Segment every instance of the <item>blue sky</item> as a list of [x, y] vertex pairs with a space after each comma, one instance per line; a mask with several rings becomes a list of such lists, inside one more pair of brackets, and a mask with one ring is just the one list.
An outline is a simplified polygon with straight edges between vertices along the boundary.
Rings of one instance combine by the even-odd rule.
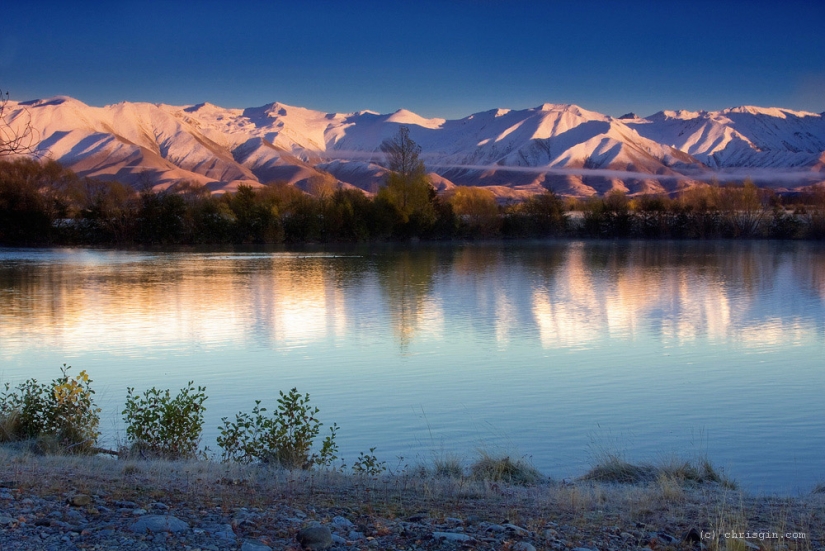
[[68, 94], [94, 106], [133, 100], [183, 105], [207, 101], [226, 107], [253, 107], [276, 101], [331, 112], [346, 112], [367, 109], [388, 113], [404, 107], [425, 116], [455, 118], [496, 107], [525, 108], [546, 103], [570, 103], [615, 116], [631, 111], [646, 116], [662, 109], [718, 109], [741, 105], [778, 106], [818, 112], [825, 111], [825, 2], [697, 1], [611, 1], [543, 2], [480, 0], [393, 2], [352, 1], [260, 2], [95, 2], [71, 3], [34, 1], [5, 3], [0, 24], [0, 88], [21, 100]]

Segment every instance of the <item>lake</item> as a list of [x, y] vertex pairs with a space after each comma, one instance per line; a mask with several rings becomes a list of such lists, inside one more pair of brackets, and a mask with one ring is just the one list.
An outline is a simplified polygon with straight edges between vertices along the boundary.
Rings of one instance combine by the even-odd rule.
[[471, 463], [479, 451], [528, 458], [541, 472], [558, 479], [580, 476], [601, 453], [619, 453], [631, 462], [706, 457], [749, 491], [788, 494], [807, 492], [825, 479], [825, 246], [812, 242], [548, 242], [281, 249], [259, 248], [124, 251], [91, 249], [0, 249], [0, 382], [18, 383], [29, 377], [51, 381], [64, 363], [89, 372], [102, 413], [103, 444], [112, 446], [125, 435], [121, 416], [127, 387], [180, 389], [190, 380], [207, 387], [205, 445], [215, 452], [220, 418], [251, 409], [256, 398], [271, 408], [281, 389], [308, 392], [324, 424], [338, 423], [341, 454], [348, 464], [370, 448], [393, 469], [452, 455]]

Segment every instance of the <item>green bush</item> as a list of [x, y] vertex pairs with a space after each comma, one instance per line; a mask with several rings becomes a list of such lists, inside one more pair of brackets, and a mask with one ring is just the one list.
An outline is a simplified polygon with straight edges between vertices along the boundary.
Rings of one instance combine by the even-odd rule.
[[31, 439], [47, 439], [55, 441], [56, 446], [48, 446], [48, 448], [75, 453], [86, 453], [91, 451], [99, 435], [99, 417], [100, 409], [96, 407], [93, 401], [94, 392], [91, 388], [91, 380], [85, 371], [81, 371], [76, 377], [70, 377], [67, 372], [72, 368], [64, 364], [61, 370], [62, 375], [48, 384], [39, 383], [34, 379], [29, 379], [12, 390], [7, 382], [4, 386], [5, 391], [0, 397], [0, 441], [13, 441]]
[[315, 439], [319, 435], [322, 424], [315, 416], [320, 410], [309, 405], [309, 394], [300, 395], [294, 387], [287, 395], [279, 391], [278, 407], [270, 417], [265, 415], [266, 409], [259, 406], [261, 401], [257, 400], [251, 414], [239, 411], [234, 422], [230, 422], [226, 417], [222, 418], [223, 424], [217, 441], [219, 446], [223, 451], [222, 457], [224, 461], [275, 463], [287, 469], [308, 469], [315, 465], [328, 466], [337, 459], [338, 448], [335, 439], [338, 426], [333, 424], [327, 437], [322, 441], [320, 452], [310, 453]]
[[147, 390], [141, 395], [136, 395], [133, 388], [128, 388], [126, 406], [122, 413], [123, 418], [127, 425], [126, 432], [130, 455], [147, 458], [184, 459], [196, 457], [203, 429], [204, 402], [207, 398], [204, 387], [194, 387], [191, 381], [173, 398], [169, 390], [161, 391], [153, 387]]
[[386, 462], [379, 461], [376, 455], [374, 455], [375, 447], [369, 449], [370, 454], [365, 454], [364, 452], [360, 452], [358, 459], [353, 464], [352, 469], [354, 473], [362, 475], [373, 476], [379, 475], [386, 471]]

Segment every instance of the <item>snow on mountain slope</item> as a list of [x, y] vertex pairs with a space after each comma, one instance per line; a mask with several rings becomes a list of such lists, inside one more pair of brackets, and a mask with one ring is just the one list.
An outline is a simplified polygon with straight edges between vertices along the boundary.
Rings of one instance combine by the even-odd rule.
[[6, 120], [16, 126], [29, 118], [40, 139], [37, 154], [55, 159], [84, 175], [114, 179], [133, 184], [167, 186], [183, 178], [218, 191], [236, 188], [240, 184], [285, 181], [306, 190], [311, 179], [330, 174], [340, 182], [374, 193], [386, 177], [381, 141], [395, 135], [401, 125], [407, 126], [440, 190], [456, 185], [486, 185], [501, 197], [515, 197], [549, 188], [569, 195], [589, 195], [618, 189], [632, 193], [673, 191], [700, 179], [710, 179], [717, 169], [770, 169], [794, 172], [782, 181], [794, 187], [825, 179], [825, 116], [776, 108], [743, 107], [714, 112], [664, 111], [644, 119], [636, 117], [615, 118], [571, 105], [546, 104], [523, 110], [494, 109], [455, 120], [428, 119], [403, 109], [387, 115], [366, 111], [344, 114], [328, 113], [277, 103], [247, 109], [228, 109], [206, 103], [190, 106], [138, 103], [125, 103], [95, 108], [67, 96], [7, 105]]
[[814, 168], [817, 159], [825, 149], [825, 119], [824, 115], [777, 108], [763, 108], [746, 106], [712, 112], [659, 112], [647, 118], [627, 121], [628, 125], [635, 128], [639, 134], [657, 142], [671, 145], [697, 158], [710, 167], [721, 168], [745, 167], [752, 168]]
[[25, 108], [40, 139], [35, 154], [55, 159], [84, 176], [107, 177], [134, 184], [166, 185], [185, 178], [202, 185], [209, 182], [257, 181], [251, 171], [236, 163], [229, 152], [200, 133], [195, 126], [177, 119], [158, 106], [144, 103], [122, 103], [102, 108], [91, 107], [71, 98], [60, 97], [45, 101], [26, 102], [15, 107]]

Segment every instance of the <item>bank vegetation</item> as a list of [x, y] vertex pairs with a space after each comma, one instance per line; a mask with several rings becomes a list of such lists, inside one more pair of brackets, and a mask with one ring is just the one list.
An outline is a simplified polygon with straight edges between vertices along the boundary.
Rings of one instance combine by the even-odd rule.
[[563, 198], [549, 191], [520, 202], [499, 204], [487, 188], [460, 186], [438, 195], [418, 166], [406, 176], [394, 172], [377, 194], [370, 196], [359, 190], [327, 186], [314, 196], [283, 182], [273, 182], [258, 188], [241, 185], [236, 192], [213, 196], [205, 187], [181, 182], [160, 191], [151, 189], [137, 190], [117, 182], [82, 178], [53, 161], [43, 163], [28, 159], [0, 161], [0, 244], [13, 246], [46, 245], [168, 245], [315, 243], [425, 240], [546, 238], [551, 237], [596, 238], [691, 239], [739, 238], [756, 239], [825, 239], [825, 189], [804, 193], [780, 194], [749, 182], [739, 184], [705, 185], [685, 190], [676, 196], [658, 195], [629, 196], [615, 191], [598, 198]]

